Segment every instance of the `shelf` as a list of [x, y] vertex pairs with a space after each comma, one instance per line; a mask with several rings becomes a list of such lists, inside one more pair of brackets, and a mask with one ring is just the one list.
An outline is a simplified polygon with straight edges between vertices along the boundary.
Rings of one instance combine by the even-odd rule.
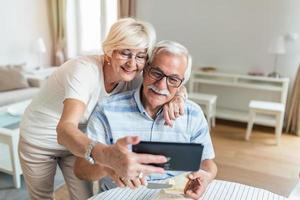
[[200, 83], [214, 85], [218, 85], [234, 87], [246, 88], [253, 89], [266, 90], [270, 91], [274, 91], [281, 92], [282, 91], [282, 87], [280, 86], [268, 85], [264, 85], [256, 83], [254, 84], [241, 83], [235, 82], [237, 83], [231, 82], [218, 81], [212, 80], [196, 79], [192, 81], [195, 83]]
[[241, 79], [258, 81], [275, 82], [281, 83], [284, 82], [289, 82], [289, 78], [276, 78], [264, 76], [256, 76], [237, 74], [222, 73], [212, 72], [202, 72], [198, 70], [197, 71], [197, 68], [192, 70], [194, 71], [192, 72], [194, 76], [201, 76], [213, 78], [233, 79]]
[[[194, 67], [189, 84], [189, 93], [196, 93], [213, 94], [218, 96], [217, 101], [217, 107], [216, 116], [219, 118], [243, 122], [248, 122], [249, 109], [248, 106], [250, 100], [256, 100], [280, 102], [284, 104], [286, 103], [289, 82], [289, 78], [278, 78], [255, 76], [236, 74], [231, 74], [211, 72], [202, 72], [198, 69]], [[257, 115], [254, 123], [269, 126], [275, 125], [275, 117], [266, 115]]]
[[[217, 107], [216, 113], [216, 117], [218, 118], [236, 121], [243, 122], [248, 122], [249, 112], [240, 110], [231, 109], [227, 108], [223, 108]], [[275, 118], [271, 116], [263, 115], [257, 115], [256, 117], [255, 124], [258, 124], [268, 126], [274, 126], [275, 122]]]

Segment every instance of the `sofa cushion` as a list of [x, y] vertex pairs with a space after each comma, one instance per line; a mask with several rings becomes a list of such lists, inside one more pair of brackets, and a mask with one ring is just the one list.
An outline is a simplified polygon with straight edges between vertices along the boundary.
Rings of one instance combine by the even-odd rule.
[[1, 66], [0, 69], [0, 91], [6, 91], [16, 89], [25, 88], [29, 87], [29, 85], [27, 79], [23, 73], [22, 70], [21, 65], [8, 65], [6, 66]]
[[31, 88], [20, 89], [12, 90], [8, 91], [0, 92], [0, 107], [5, 105], [17, 102], [28, 99], [31, 99], [39, 90], [39, 88], [29, 87]]

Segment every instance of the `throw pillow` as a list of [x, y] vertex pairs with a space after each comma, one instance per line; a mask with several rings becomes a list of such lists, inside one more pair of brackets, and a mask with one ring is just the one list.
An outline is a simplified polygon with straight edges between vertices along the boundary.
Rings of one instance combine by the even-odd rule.
[[29, 85], [27, 79], [23, 73], [22, 72], [22, 65], [7, 65], [5, 66], [1, 66], [0, 69], [0, 91], [5, 91], [9, 90], [25, 88], [29, 87]]

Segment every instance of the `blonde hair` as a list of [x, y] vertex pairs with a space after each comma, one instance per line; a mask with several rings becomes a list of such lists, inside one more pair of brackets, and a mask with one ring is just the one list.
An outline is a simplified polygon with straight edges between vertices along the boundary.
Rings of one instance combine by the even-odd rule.
[[185, 55], [187, 59], [187, 65], [185, 71], [183, 84], [185, 84], [189, 79], [191, 74], [192, 64], [192, 58], [188, 51], [186, 47], [176, 42], [167, 40], [163, 40], [163, 41], [158, 42], [154, 47], [152, 54], [150, 57], [149, 62], [151, 64], [156, 56], [160, 53], [162, 52], [166, 52], [171, 54], [172, 55]]
[[111, 28], [106, 38], [102, 44], [103, 52], [108, 55], [111, 55], [112, 51], [118, 49], [132, 49], [143, 48], [147, 49], [147, 53], [150, 57], [156, 38], [156, 34], [153, 26], [149, 23], [141, 21], [131, 18], [123, 18], [114, 23]]

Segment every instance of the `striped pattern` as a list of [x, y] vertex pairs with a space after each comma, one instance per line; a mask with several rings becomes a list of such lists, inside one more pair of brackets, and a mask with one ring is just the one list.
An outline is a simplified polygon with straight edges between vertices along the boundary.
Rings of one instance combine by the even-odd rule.
[[[208, 187], [206, 191], [200, 200], [287, 200], [287, 198], [273, 193], [266, 190], [245, 185], [237, 183], [218, 180], [214, 180]], [[156, 190], [148, 189], [145, 187], [141, 187], [135, 190], [132, 190], [128, 188], [122, 189], [124, 188], [116, 188], [99, 194], [89, 199], [91, 200], [146, 200], [150, 200], [154, 198], [158, 194], [160, 190]]]
[[196, 104], [190, 101], [187, 101], [185, 107], [185, 115], [177, 118], [172, 127], [164, 125], [163, 112], [158, 112], [156, 118], [152, 119], [145, 110], [141, 102], [140, 95], [140, 87], [136, 90], [110, 96], [99, 103], [93, 112], [89, 120], [87, 128], [87, 134], [89, 138], [108, 144], [113, 144], [120, 138], [127, 136], [139, 136], [142, 141], [180, 142], [193, 143], [200, 143], [204, 145], [204, 150], [202, 159], [213, 159], [215, 156], [206, 120], [200, 107]]
[[[201, 143], [204, 147], [202, 156], [202, 160], [209, 159], [213, 159], [215, 155], [207, 123], [200, 107], [196, 104], [188, 100], [185, 105], [185, 115], [177, 118], [172, 127], [164, 125], [163, 113], [162, 110], [158, 112], [156, 117], [154, 120], [148, 115], [143, 106], [140, 97], [140, 88], [136, 89], [136, 90], [113, 95], [99, 103], [93, 112], [89, 120], [87, 128], [87, 133], [88, 137], [99, 142], [109, 144], [113, 144], [119, 139], [126, 136], [138, 136], [143, 141], [177, 142], [194, 143]], [[177, 172], [169, 172], [166, 174], [151, 174], [150, 180], [160, 180], [168, 178], [180, 173]]]
[[216, 180], [209, 185], [209, 186], [201, 199], [216, 200], [221, 200], [219, 199], [226, 200], [282, 200], [286, 199], [286, 198], [273, 193], [266, 190], [249, 186], [237, 183], [224, 181]]

